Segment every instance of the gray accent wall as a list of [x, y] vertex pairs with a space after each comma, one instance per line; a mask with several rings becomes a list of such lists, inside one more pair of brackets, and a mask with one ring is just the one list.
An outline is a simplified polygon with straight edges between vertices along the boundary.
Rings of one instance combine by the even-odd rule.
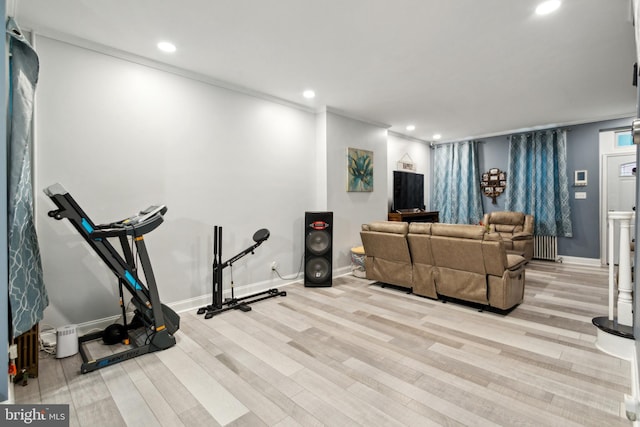
[[[599, 137], [600, 131], [610, 129], [630, 126], [632, 119], [628, 118], [584, 124], [568, 127], [567, 138], [567, 171], [569, 179], [570, 204], [571, 208], [573, 225], [573, 238], [558, 237], [558, 255], [597, 259], [600, 258], [599, 220], [600, 198], [599, 177]], [[574, 187], [574, 170], [588, 170], [588, 186]], [[575, 200], [575, 191], [587, 192], [587, 199]]]
[[[599, 184], [599, 134], [601, 130], [630, 126], [632, 119], [618, 119], [577, 125], [567, 127], [567, 170], [569, 181], [570, 202], [573, 226], [573, 237], [569, 238], [563, 237], [558, 238], [558, 255], [563, 256], [596, 259], [600, 259], [599, 218], [599, 199], [600, 195]], [[508, 170], [508, 139], [505, 135], [482, 139], [479, 145], [479, 166], [482, 173], [492, 167]], [[483, 207], [485, 212], [490, 212], [504, 210], [505, 197], [500, 195], [497, 200], [498, 205], [492, 205], [491, 199], [483, 196]], [[573, 187], [574, 170], [588, 170], [588, 185], [584, 187]], [[575, 191], [587, 192], [587, 198], [583, 200], [575, 200]]]
[[[480, 173], [488, 172], [491, 168], [496, 168], [506, 172], [508, 168], [508, 141], [507, 136], [498, 136], [490, 138], [481, 139], [478, 145], [478, 160]], [[482, 198], [483, 211], [486, 213], [505, 210], [505, 195], [503, 194], [496, 198], [496, 204], [494, 205], [491, 198], [483, 195]], [[507, 182], [511, 178], [507, 175]]]

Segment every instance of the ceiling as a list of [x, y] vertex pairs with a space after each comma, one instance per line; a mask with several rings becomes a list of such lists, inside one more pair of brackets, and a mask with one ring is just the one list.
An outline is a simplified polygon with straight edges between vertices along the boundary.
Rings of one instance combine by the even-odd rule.
[[[542, 17], [534, 14], [537, 0], [113, 0], [9, 0], [8, 11], [22, 28], [65, 40], [81, 39], [176, 67], [219, 81], [318, 111], [328, 108], [358, 118], [387, 125], [393, 131], [430, 142], [437, 132], [446, 141], [508, 133], [533, 128], [580, 123], [629, 116], [635, 112], [636, 92], [631, 84], [635, 50], [629, 0], [564, 0], [558, 12]], [[168, 39], [178, 47], [173, 55], [157, 51], [156, 42]], [[308, 87], [316, 91], [316, 99], [308, 100], [301, 95]], [[417, 127], [413, 132], [405, 129], [410, 123]]]

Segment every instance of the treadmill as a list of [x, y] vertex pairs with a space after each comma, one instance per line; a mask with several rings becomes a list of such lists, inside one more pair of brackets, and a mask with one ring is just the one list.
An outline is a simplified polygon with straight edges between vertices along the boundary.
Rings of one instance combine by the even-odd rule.
[[[176, 342], [174, 334], [179, 328], [180, 317], [172, 309], [161, 303], [149, 256], [144, 241], [144, 235], [156, 229], [163, 221], [163, 216], [168, 211], [165, 205], [152, 206], [130, 217], [107, 224], [94, 224], [62, 185], [57, 182], [44, 190], [58, 208], [47, 213], [56, 220], [68, 219], [76, 229], [117, 277], [125, 330], [138, 329], [142, 331], [133, 341], [125, 340], [131, 345], [129, 349], [97, 359], [90, 359], [83, 344], [104, 337], [101, 331], [79, 337], [79, 348], [83, 361], [81, 368], [83, 374], [148, 353], [172, 347]], [[128, 326], [126, 322], [126, 310], [123, 300], [123, 288], [132, 295], [131, 303], [135, 306], [135, 315]], [[146, 284], [140, 278], [130, 238], [134, 244], [143, 272]], [[118, 239], [123, 257], [111, 243], [110, 239]]]

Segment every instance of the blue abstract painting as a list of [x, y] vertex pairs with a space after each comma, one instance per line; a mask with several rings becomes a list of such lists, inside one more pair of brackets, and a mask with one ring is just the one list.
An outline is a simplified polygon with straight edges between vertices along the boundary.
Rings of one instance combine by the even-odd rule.
[[373, 192], [373, 152], [370, 151], [352, 148], [348, 148], [348, 186], [347, 191], [352, 192]]

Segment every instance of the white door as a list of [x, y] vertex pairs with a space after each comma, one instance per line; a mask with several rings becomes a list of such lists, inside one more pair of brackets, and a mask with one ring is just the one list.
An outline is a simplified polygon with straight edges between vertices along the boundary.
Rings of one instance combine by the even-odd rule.
[[[610, 155], [606, 156], [607, 204], [607, 211], [630, 211], [635, 210], [635, 200], [636, 178], [632, 171], [636, 166], [636, 158], [635, 154], [621, 154], [619, 155]], [[614, 262], [618, 264], [618, 257], [619, 247], [617, 242], [619, 241], [619, 226], [616, 221], [615, 233]], [[605, 256], [608, 261], [608, 237], [606, 243], [607, 252]], [[634, 236], [633, 222], [630, 236]]]

